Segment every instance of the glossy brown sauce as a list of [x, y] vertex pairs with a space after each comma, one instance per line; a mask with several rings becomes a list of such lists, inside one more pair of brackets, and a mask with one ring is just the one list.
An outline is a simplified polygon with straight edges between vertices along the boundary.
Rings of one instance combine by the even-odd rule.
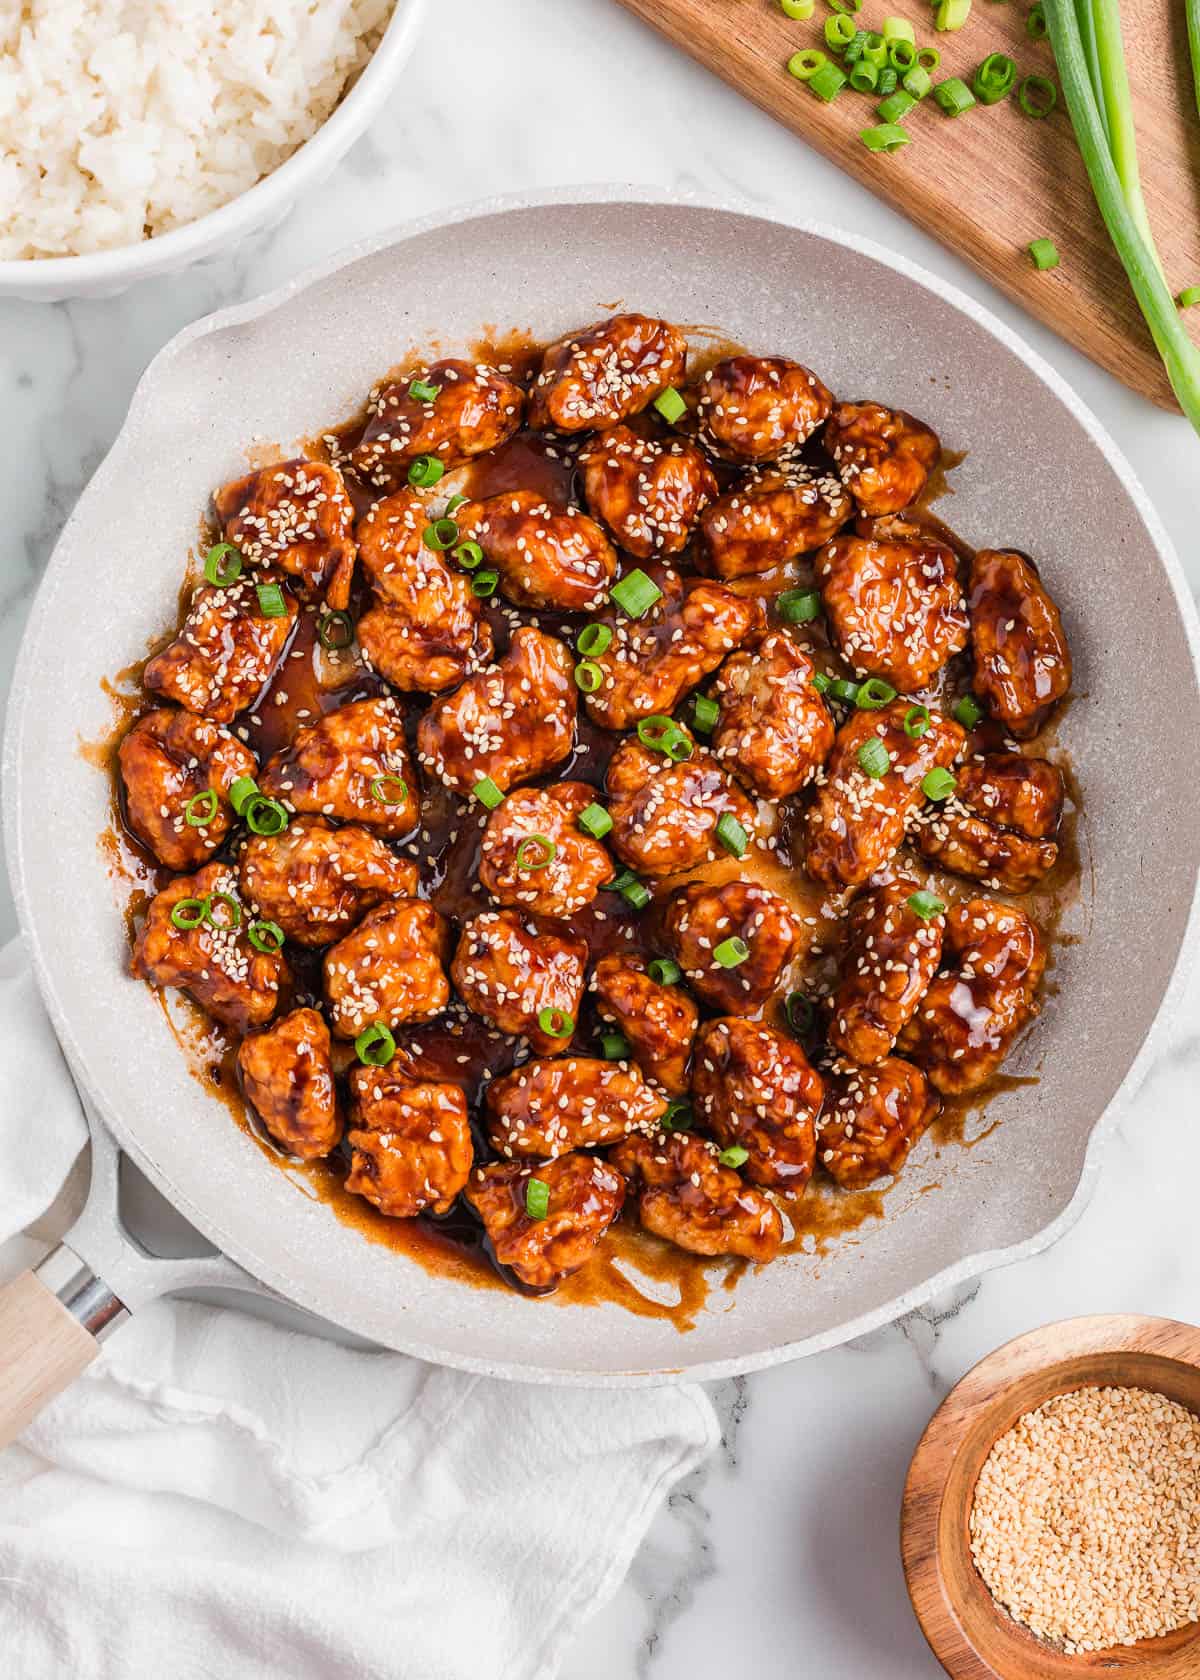
[[[281, 1153], [240, 1095], [234, 1040], [185, 998], [158, 996], [193, 1074], [301, 1192], [322, 1202], [339, 1222], [436, 1273], [478, 1287], [512, 1288], [492, 1262], [479, 1220], [461, 1202], [444, 1218], [389, 1219], [343, 1186], [349, 1160], [342, 1147], [325, 1161], [301, 1162]], [[800, 867], [799, 824], [802, 800], [788, 800], [775, 809], [759, 805], [760, 835], [774, 830], [774, 845], [649, 884], [656, 900], [643, 914], [607, 893], [567, 922], [597, 958], [609, 951], [652, 951], [658, 906], [685, 881], [751, 877], [781, 896], [805, 923], [808, 942], [763, 1014], [781, 1022], [782, 1000], [792, 989], [828, 985], [837, 969], [840, 901], [812, 882]], [[638, 1315], [666, 1319], [682, 1333], [692, 1327], [716, 1285], [732, 1291], [749, 1266], [744, 1260], [701, 1260], [642, 1230], [629, 1210], [609, 1232], [593, 1260], [543, 1301], [570, 1304], [611, 1303]], [[303, 607], [279, 669], [235, 726], [262, 763], [320, 715], [386, 688], [351, 649], [331, 654], [316, 640], [316, 610]], [[416, 838], [395, 848], [420, 860], [423, 895], [456, 923], [485, 907], [476, 864], [484, 816], [432, 783], [424, 789], [423, 822]], [[487, 1146], [478, 1118], [487, 1079], [513, 1066], [514, 1045], [457, 1006], [436, 1022], [397, 1032], [397, 1045], [417, 1077], [455, 1080], [466, 1090], [480, 1154]], [[520, 487], [561, 506], [580, 499], [570, 450], [528, 432], [444, 477], [438, 490], [480, 498]], [[790, 1231], [781, 1253], [821, 1254], [884, 1216], [888, 1187], [851, 1192], [818, 1183], [799, 1199], [779, 1201]], [[99, 839], [111, 876], [121, 890], [130, 942], [152, 894], [168, 878], [128, 830], [116, 786], [113, 823]], [[1080, 893], [1079, 798], [1066, 765], [1071, 802], [1061, 831], [1059, 864], [1040, 888], [1020, 900], [1045, 930], [1051, 955], [1065, 942], [1059, 924]], [[88, 763], [114, 777], [118, 743], [137, 716], [154, 705], [141, 689], [143, 659], [102, 685], [114, 707], [113, 728], [79, 749]], [[985, 1092], [946, 1101], [930, 1132], [937, 1143], [973, 1147], [999, 1124], [986, 1118], [990, 1096], [1037, 1081], [1000, 1075]], [[552, 779], [578, 779], [600, 786], [618, 738], [590, 723], [581, 707], [575, 749]], [[964, 458], [946, 451], [918, 506], [903, 516], [951, 548], [965, 567], [973, 552], [930, 508], [951, 491], [945, 475]], [[529, 380], [541, 350], [525, 334], [474, 344], [467, 353]], [[516, 622], [530, 620], [572, 639], [582, 621], [578, 615], [521, 613], [493, 600], [487, 609], [501, 653]], [[801, 560], [731, 586], [764, 599], [812, 578], [810, 564]], [[296, 980], [290, 1004], [320, 1001], [320, 954], [288, 949]], [[365, 409], [305, 445], [307, 454], [323, 457], [352, 448], [364, 426]], [[691, 377], [741, 348], [711, 328], [687, 328], [707, 340], [690, 365]], [[795, 629], [820, 669], [841, 671], [820, 620]], [[964, 883], [902, 853], [897, 862], [952, 898], [963, 895]], [[919, 697], [935, 701], [965, 687], [961, 656]], [[589, 1000], [572, 1045], [580, 1054], [595, 1052], [599, 1027]], [[412, 745], [427, 695], [399, 696]], [[399, 378], [438, 355], [432, 350], [389, 371], [385, 378]], [[178, 605], [182, 621], [196, 581], [195, 554]], [[359, 514], [378, 496], [350, 480]], [[1049, 732], [1025, 749], [1043, 753], [1055, 743]], [[356, 617], [368, 595], [360, 579], [351, 609]], [[353, 1058], [350, 1047], [334, 1043], [340, 1069]]]

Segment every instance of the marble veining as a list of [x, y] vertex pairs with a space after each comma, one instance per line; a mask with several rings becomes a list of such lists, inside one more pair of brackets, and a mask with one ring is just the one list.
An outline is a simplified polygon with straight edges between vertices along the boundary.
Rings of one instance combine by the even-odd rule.
[[[116, 434], [139, 376], [158, 349], [188, 321], [272, 286], [343, 245], [415, 215], [494, 193], [617, 179], [739, 198], [761, 208], [832, 221], [891, 245], [979, 297], [1043, 353], [1091, 404], [1132, 460], [1179, 550], [1194, 591], [1200, 587], [1195, 525], [1200, 445], [1183, 421], [1150, 408], [1029, 319], [946, 252], [607, 0], [442, 0], [389, 108], [326, 183], [281, 224], [206, 265], [105, 300], [54, 305], [0, 304], [0, 381], [5, 429], [0, 462], [0, 696], [6, 696], [20, 631], [42, 567], [75, 500]], [[713, 1386], [723, 1434], [721, 1451], [663, 1507], [618, 1594], [563, 1655], [563, 1680], [684, 1680], [747, 1668], [765, 1676], [810, 1675], [825, 1680], [936, 1680], [940, 1673], [907, 1608], [896, 1540], [899, 1498], [909, 1457], [933, 1407], [969, 1365], [1008, 1337], [1070, 1313], [1129, 1310], [1195, 1318], [1200, 1248], [1194, 1189], [1200, 1170], [1200, 981], [1196, 982], [1110, 1149], [1095, 1197], [1075, 1228], [1050, 1252], [961, 1287], [897, 1324], [813, 1360]], [[154, 540], [150, 486], [145, 506], [131, 511], [128, 569], [135, 584], [141, 546]], [[750, 282], [791, 288], [803, 313], [803, 276], [764, 275]], [[0, 887], [0, 939], [16, 926], [7, 889]]]

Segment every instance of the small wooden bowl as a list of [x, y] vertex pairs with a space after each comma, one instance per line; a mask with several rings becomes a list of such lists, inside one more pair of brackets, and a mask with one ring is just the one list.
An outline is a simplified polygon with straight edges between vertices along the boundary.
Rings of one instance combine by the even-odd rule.
[[918, 1621], [933, 1652], [953, 1680], [1067, 1680], [1073, 1676], [1129, 1670], [1161, 1680], [1196, 1680], [1200, 1673], [1200, 1622], [1161, 1637], [1093, 1653], [1069, 1655], [1035, 1638], [997, 1606], [974, 1567], [967, 1524], [978, 1475], [994, 1443], [1023, 1414], [1059, 1394], [1086, 1386], [1122, 1386], [1155, 1390], [1200, 1415], [1200, 1329], [1167, 1319], [1125, 1315], [1083, 1317], [1049, 1325], [1004, 1345], [972, 1369], [950, 1393], [932, 1419], [915, 1452], [906, 1483], [901, 1516], [901, 1550], [908, 1589]]

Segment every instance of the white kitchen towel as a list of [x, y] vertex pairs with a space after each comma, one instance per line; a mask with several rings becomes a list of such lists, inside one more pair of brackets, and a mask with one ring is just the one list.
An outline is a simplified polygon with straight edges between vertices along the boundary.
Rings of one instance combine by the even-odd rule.
[[[578, 1626], [616, 1589], [662, 1496], [713, 1448], [718, 1434], [710, 1403], [696, 1386], [638, 1392], [558, 1390], [497, 1382], [430, 1367], [397, 1354], [352, 1350], [220, 1308], [164, 1301], [141, 1312], [107, 1342], [99, 1361], [0, 1458], [0, 1668], [5, 1680], [403, 1680], [534, 1680], [551, 1675]], [[73, 1087], [17, 946], [0, 953], [0, 1241], [50, 1205], [86, 1135]]]

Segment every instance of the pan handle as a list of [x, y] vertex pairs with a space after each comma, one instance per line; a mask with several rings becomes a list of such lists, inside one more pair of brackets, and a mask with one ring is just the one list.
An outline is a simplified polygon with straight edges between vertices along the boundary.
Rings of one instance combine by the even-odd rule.
[[126, 1307], [71, 1249], [63, 1245], [51, 1252], [34, 1271], [25, 1271], [0, 1291], [0, 1450], [7, 1446], [53, 1398], [69, 1385], [95, 1359], [101, 1338], [128, 1316]]

